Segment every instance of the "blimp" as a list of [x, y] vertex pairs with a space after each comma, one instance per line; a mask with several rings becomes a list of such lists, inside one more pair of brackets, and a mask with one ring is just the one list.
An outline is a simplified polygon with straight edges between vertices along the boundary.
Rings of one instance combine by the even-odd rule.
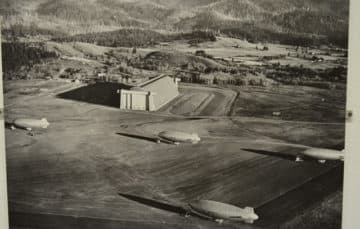
[[163, 139], [173, 142], [174, 144], [185, 143], [190, 143], [195, 144], [199, 142], [201, 140], [198, 134], [194, 133], [189, 133], [177, 131], [163, 131], [158, 134], [159, 139], [160, 137], [159, 141]]
[[287, 149], [279, 152], [269, 151], [257, 149], [252, 149], [244, 148], [240, 149], [246, 151], [253, 153], [261, 154], [269, 156], [274, 156], [293, 161], [297, 162], [310, 161], [317, 161], [322, 164], [328, 161], [344, 161], [345, 157], [345, 150], [337, 150], [322, 148], [305, 147], [293, 146], [292, 148], [291, 144], [287, 144]]
[[34, 129], [47, 129], [50, 124], [49, 123], [46, 118], [38, 119], [30, 119], [22, 118], [20, 119], [15, 119], [11, 128], [14, 129], [18, 128], [23, 129], [30, 131], [31, 131]]
[[250, 207], [241, 208], [236, 206], [224, 203], [214, 201], [210, 200], [200, 200], [189, 203], [191, 213], [201, 216], [201, 217], [210, 218], [217, 222], [221, 224], [225, 220], [241, 222], [252, 224], [255, 221], [259, 219], [259, 216], [255, 213], [254, 208]]
[[305, 157], [308, 158], [310, 158], [318, 160], [318, 162], [323, 163], [324, 163], [328, 160], [333, 161], [344, 161], [345, 150], [339, 151], [340, 150], [335, 150], [320, 148], [308, 148], [303, 151], [296, 157], [296, 161], [299, 162], [303, 161]]

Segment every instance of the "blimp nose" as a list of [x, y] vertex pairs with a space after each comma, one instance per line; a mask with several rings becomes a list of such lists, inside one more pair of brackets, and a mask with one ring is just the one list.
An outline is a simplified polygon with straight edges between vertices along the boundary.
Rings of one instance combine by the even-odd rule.
[[259, 218], [260, 217], [256, 214], [252, 214], [254, 215], [252, 216], [253, 220], [258, 220]]

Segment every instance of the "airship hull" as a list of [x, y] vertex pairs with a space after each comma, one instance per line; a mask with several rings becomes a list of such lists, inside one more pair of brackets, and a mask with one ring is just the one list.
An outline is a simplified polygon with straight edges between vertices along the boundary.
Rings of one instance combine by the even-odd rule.
[[253, 209], [248, 207], [243, 209], [229, 204], [214, 201], [206, 200], [201, 200], [189, 204], [193, 212], [200, 215], [209, 217], [215, 219], [223, 219], [233, 221], [238, 221], [251, 222], [258, 219], [258, 216], [255, 214]]
[[49, 122], [44, 118], [40, 120], [34, 119], [15, 119], [13, 123], [15, 127], [26, 129], [45, 129], [49, 126]]
[[320, 160], [344, 160], [344, 153], [345, 152], [341, 151], [326, 149], [314, 148], [310, 148], [301, 153], [308, 157], [314, 158]]
[[189, 133], [174, 131], [162, 131], [164, 132], [160, 132], [158, 136], [161, 138], [175, 142], [181, 142], [196, 143], [200, 141], [200, 137], [197, 134], [193, 133]]

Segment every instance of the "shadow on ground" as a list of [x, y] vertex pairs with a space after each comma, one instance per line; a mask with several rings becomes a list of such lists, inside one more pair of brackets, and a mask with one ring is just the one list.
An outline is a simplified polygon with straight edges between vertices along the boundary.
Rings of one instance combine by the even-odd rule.
[[144, 136], [146, 135], [135, 134], [125, 133], [117, 132], [119, 133], [115, 133], [118, 135], [132, 138], [137, 139], [153, 142], [157, 143], [158, 142], [158, 138], [154, 137]]
[[242, 150], [258, 154], [262, 154], [262, 155], [278, 157], [284, 159], [292, 161], [295, 161], [296, 157], [296, 155], [286, 154], [286, 153], [270, 151], [265, 150], [251, 149], [247, 149], [243, 148], [240, 150]]
[[113, 83], [108, 82], [104, 83], [98, 83], [82, 87], [69, 91], [62, 93], [57, 95], [58, 98], [73, 100], [77, 101], [84, 102], [113, 107], [120, 107], [120, 101], [119, 94], [116, 92], [120, 89], [123, 89], [127, 90], [131, 88], [131, 86], [119, 83]]
[[13, 123], [11, 122], [5, 121], [4, 124], [5, 124], [5, 128], [8, 129], [12, 129]]
[[184, 215], [186, 214], [186, 210], [180, 206], [178, 206], [171, 204], [159, 201], [152, 199], [147, 198], [139, 196], [122, 193], [117, 193], [124, 198], [140, 203], [147, 206], [167, 211]]

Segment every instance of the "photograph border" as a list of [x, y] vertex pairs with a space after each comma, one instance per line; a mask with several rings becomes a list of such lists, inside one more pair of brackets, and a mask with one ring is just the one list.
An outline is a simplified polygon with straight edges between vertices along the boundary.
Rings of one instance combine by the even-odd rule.
[[[3, 87], [3, 81], [2, 62], [2, 58], [0, 58], [0, 78], [1, 76], [0, 85], [0, 140], [0, 227], [6, 229], [10, 228], [9, 227], [8, 212], [7, 202], [8, 204], [7, 197], [7, 184], [6, 167], [6, 163], [5, 140], [5, 131], [4, 114], [4, 110]], [[2, 18], [0, 16], [0, 28], [2, 23]], [[1, 48], [1, 44], [0, 46], [0, 56], [2, 52]], [[1, 38], [1, 31], [0, 34], [0, 42], [2, 41]]]
[[349, 35], [349, 45], [348, 49], [349, 55], [347, 85], [347, 103], [346, 101], [347, 117], [345, 139], [346, 157], [344, 165], [344, 187], [343, 196], [342, 229], [360, 228], [360, 223], [358, 211], [358, 207], [360, 204], [360, 167], [359, 169], [360, 161], [360, 154], [357, 153], [360, 148], [359, 134], [360, 126], [360, 121], [359, 117], [360, 111], [360, 104], [359, 100], [360, 96], [360, 80], [358, 76], [360, 69], [359, 61], [360, 57], [360, 47], [359, 43], [360, 37], [360, 32], [359, 28], [360, 16], [359, 12], [360, 8], [360, 1], [350, 1], [350, 12]]
[[[349, 55], [347, 89], [347, 115], [345, 140], [346, 156], [344, 174], [343, 208], [342, 215], [342, 229], [360, 228], [360, 223], [358, 210], [358, 205], [360, 205], [360, 155], [357, 149], [360, 149], [359, 133], [360, 127], [360, 104], [359, 100], [360, 96], [360, 79], [358, 75], [360, 74], [360, 31], [359, 27], [360, 19], [360, 1], [350, 1], [349, 45], [348, 49]], [[0, 228], [9, 229], [9, 224], [7, 203], [6, 166], [5, 142], [4, 113], [3, 86], [3, 82], [1, 79], [0, 84], [0, 116], [2, 120], [0, 123]], [[2, 78], [2, 67], [0, 58], [0, 74]], [[0, 40], [1, 42], [1, 33]], [[1, 54], [1, 45], [0, 52]], [[1, 25], [1, 17], [0, 22]]]

